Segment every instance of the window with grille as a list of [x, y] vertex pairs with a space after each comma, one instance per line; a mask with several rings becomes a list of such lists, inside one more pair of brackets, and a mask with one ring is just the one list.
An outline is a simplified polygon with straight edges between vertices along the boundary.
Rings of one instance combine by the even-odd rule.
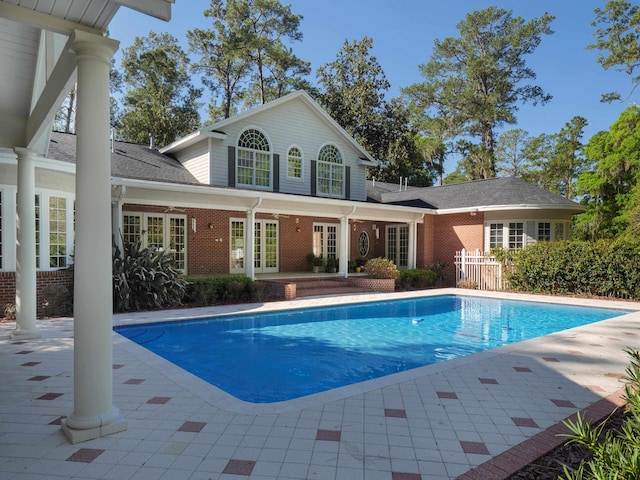
[[524, 231], [523, 226], [523, 222], [510, 222], [509, 225], [509, 249], [522, 248], [524, 244], [523, 241], [523, 233]]
[[246, 129], [240, 136], [238, 141], [236, 173], [237, 183], [243, 185], [264, 188], [269, 188], [271, 185], [271, 156], [269, 143], [265, 135], [256, 129]]
[[49, 262], [51, 268], [62, 268], [67, 266], [67, 199], [63, 197], [49, 196]]
[[491, 223], [489, 231], [489, 249], [497, 248], [499, 247], [503, 247], [504, 224], [500, 223]]
[[325, 195], [338, 197], [344, 195], [344, 167], [342, 154], [336, 145], [328, 144], [322, 147], [318, 155], [317, 172], [317, 193]]
[[551, 223], [549, 222], [540, 222], [538, 223], [538, 227], [537, 240], [540, 241], [551, 241]]
[[134, 215], [124, 214], [123, 217], [123, 223], [122, 230], [123, 241], [125, 244], [134, 243], [141, 240], [141, 220], [142, 220], [140, 215]]
[[302, 152], [300, 148], [296, 147], [291, 147], [288, 152], [287, 159], [287, 177], [293, 179], [302, 179], [302, 167], [303, 161]]

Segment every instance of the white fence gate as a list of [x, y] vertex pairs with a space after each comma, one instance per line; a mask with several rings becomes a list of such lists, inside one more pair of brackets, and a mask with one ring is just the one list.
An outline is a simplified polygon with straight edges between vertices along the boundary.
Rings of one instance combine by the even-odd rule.
[[497, 261], [494, 257], [483, 253], [478, 249], [474, 252], [464, 249], [455, 253], [456, 280], [456, 285], [461, 284], [468, 286], [470, 288], [476, 288], [482, 290], [502, 290], [506, 287], [503, 283], [502, 267], [502, 263]]

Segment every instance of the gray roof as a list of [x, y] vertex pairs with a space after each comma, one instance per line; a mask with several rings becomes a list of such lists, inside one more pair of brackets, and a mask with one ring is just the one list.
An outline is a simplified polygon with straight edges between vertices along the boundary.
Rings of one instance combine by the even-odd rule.
[[367, 181], [367, 196], [373, 201], [382, 203], [413, 206], [421, 204], [426, 208], [437, 209], [461, 209], [479, 207], [518, 206], [537, 206], [566, 207], [579, 210], [580, 205], [561, 196], [548, 191], [515, 177], [499, 177], [490, 179], [447, 185], [431, 187], [410, 187], [400, 190], [401, 185]]
[[[117, 177], [173, 183], [200, 184], [196, 178], [179, 162], [173, 158], [147, 146], [118, 141], [115, 141], [111, 155], [111, 176]], [[47, 157], [66, 162], [75, 163], [76, 153], [76, 135], [58, 132], [52, 132]]]

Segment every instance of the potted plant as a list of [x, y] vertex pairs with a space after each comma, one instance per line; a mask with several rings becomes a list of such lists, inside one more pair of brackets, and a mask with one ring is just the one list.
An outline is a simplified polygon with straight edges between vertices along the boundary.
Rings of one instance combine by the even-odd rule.
[[329, 273], [335, 273], [337, 270], [339, 263], [339, 259], [336, 257], [329, 257], [328, 259], [327, 257], [326, 267], [326, 271]]
[[324, 259], [320, 256], [315, 256], [314, 254], [313, 267], [313, 272], [317, 274], [324, 265]]
[[315, 261], [316, 257], [314, 253], [313, 252], [309, 252], [305, 257], [308, 265], [312, 272], [315, 265]]
[[383, 292], [391, 292], [395, 291], [395, 282], [399, 275], [397, 267], [391, 260], [381, 257], [368, 260], [365, 265], [366, 276], [361, 276], [353, 277], [352, 281], [356, 286], [367, 288], [374, 291]]

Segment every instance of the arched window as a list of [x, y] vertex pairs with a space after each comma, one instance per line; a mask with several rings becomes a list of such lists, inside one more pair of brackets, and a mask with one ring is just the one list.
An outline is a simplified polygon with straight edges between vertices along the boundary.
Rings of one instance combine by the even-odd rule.
[[240, 136], [238, 140], [236, 171], [237, 184], [266, 188], [271, 187], [271, 156], [269, 143], [265, 135], [261, 132], [255, 129], [246, 129]]
[[323, 194], [331, 196], [344, 196], [344, 167], [342, 155], [338, 147], [332, 144], [327, 144], [321, 148], [318, 155], [317, 174], [317, 190], [319, 194]]
[[288, 178], [300, 180], [302, 177], [303, 157], [302, 152], [300, 148], [293, 145], [289, 150], [287, 156], [287, 176]]

